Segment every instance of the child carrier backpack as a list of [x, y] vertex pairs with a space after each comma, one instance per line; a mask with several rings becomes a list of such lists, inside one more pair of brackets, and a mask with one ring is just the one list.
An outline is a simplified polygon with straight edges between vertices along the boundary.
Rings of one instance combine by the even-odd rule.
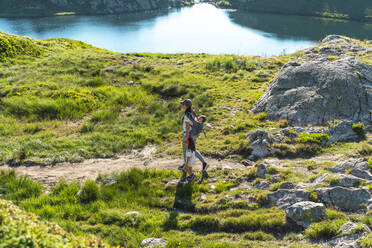
[[190, 112], [185, 115], [191, 120], [192, 124], [192, 132], [191, 130], [193, 137], [198, 137], [203, 131], [205, 135], [204, 128], [204, 123], [201, 123], [195, 120], [195, 118], [192, 113], [190, 113]]

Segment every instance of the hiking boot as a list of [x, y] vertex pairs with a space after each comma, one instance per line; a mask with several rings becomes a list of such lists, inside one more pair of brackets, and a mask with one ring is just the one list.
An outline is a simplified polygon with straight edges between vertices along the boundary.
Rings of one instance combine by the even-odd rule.
[[179, 170], [183, 171], [185, 166], [185, 164], [184, 164], [180, 166], [179, 165], [178, 170]]
[[204, 162], [203, 164], [202, 171], [206, 171], [208, 169], [209, 165], [208, 163]]
[[186, 177], [188, 181], [188, 182], [192, 182], [195, 178], [195, 174], [194, 173], [191, 175]]

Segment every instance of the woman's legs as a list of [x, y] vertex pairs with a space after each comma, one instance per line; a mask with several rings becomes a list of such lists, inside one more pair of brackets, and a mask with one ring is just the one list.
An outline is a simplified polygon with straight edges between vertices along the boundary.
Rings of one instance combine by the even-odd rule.
[[[204, 165], [206, 162], [201, 154], [198, 150], [195, 150], [195, 155]], [[195, 139], [194, 140], [195, 143], [195, 145], [198, 138], [197, 136], [193, 138]]]

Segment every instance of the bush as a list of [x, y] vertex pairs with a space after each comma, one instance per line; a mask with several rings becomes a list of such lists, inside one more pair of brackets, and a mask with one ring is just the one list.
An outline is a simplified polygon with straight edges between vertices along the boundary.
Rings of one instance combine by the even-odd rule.
[[79, 199], [81, 203], [88, 203], [93, 202], [99, 199], [100, 195], [100, 191], [98, 185], [92, 180], [87, 180], [84, 184], [81, 190], [79, 195]]
[[329, 135], [322, 133], [312, 133], [310, 134], [306, 133], [302, 133], [298, 135], [297, 141], [304, 144], [308, 143], [312, 143], [321, 144], [324, 142], [328, 141], [330, 137], [329, 136]]
[[278, 124], [280, 128], [285, 128], [289, 126], [288, 120], [280, 120], [279, 119]]
[[210, 216], [203, 216], [199, 217], [196, 217], [191, 223], [191, 229], [196, 231], [198, 232], [205, 233], [218, 231], [220, 227], [220, 224], [218, 218]]
[[341, 227], [346, 221], [347, 220], [343, 220], [337, 219], [339, 220], [329, 220], [317, 223], [313, 223], [310, 227], [305, 230], [305, 236], [313, 240], [326, 240], [335, 237], [339, 232]]
[[352, 125], [352, 130], [356, 133], [362, 138], [365, 138], [366, 133], [365, 132], [365, 127], [364, 123], [360, 123], [362, 122]]
[[18, 201], [25, 199], [28, 199], [33, 197], [37, 197], [41, 195], [43, 188], [41, 184], [33, 181], [27, 177], [23, 176], [21, 177], [17, 177], [14, 171], [0, 171], [0, 196], [3, 198]]
[[261, 122], [266, 120], [267, 118], [267, 114], [265, 113], [259, 113], [258, 116], [257, 114], [255, 118], [260, 121], [261, 121]]
[[275, 240], [275, 238], [272, 234], [268, 234], [261, 231], [257, 231], [259, 232], [246, 233], [244, 236], [245, 239], [252, 240], [259, 240], [264, 241], [271, 240]]

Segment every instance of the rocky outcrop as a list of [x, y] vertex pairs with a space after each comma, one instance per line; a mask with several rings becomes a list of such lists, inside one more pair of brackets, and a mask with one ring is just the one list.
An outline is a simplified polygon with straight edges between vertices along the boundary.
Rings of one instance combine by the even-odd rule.
[[[372, 65], [367, 64], [357, 60], [353, 57], [344, 55], [352, 50], [359, 54], [368, 52], [367, 48], [359, 47], [351, 44], [346, 38], [335, 36], [326, 38], [321, 47], [312, 49], [305, 52], [305, 57], [309, 59], [302, 62], [290, 62], [283, 66], [278, 76], [272, 83], [267, 90], [255, 104], [252, 111], [256, 113], [261, 112], [266, 112], [269, 119], [274, 120], [287, 119], [291, 125], [298, 125], [302, 126], [311, 125], [320, 125], [327, 126], [329, 121], [338, 120], [348, 120], [354, 123], [359, 122], [363, 122], [368, 126], [372, 126]], [[350, 134], [347, 132], [346, 140]], [[333, 44], [336, 49], [331, 49]], [[337, 140], [344, 140], [344, 137]], [[337, 133], [339, 131], [335, 130], [333, 132]], [[330, 60], [331, 55], [334, 59]]]
[[261, 130], [256, 130], [252, 131], [246, 135], [252, 148], [252, 153], [251, 153], [254, 158], [258, 158], [260, 159], [274, 154], [273, 141], [272, 137], [270, 135], [267, 131]]
[[322, 188], [315, 190], [319, 195], [322, 202], [330, 206], [336, 207], [342, 210], [349, 211], [355, 211], [360, 209], [367, 205], [371, 198], [370, 194], [367, 190], [359, 188], [357, 189], [351, 189], [337, 186], [332, 188]]
[[296, 224], [305, 228], [306, 228], [313, 222], [317, 222], [322, 220], [326, 218], [327, 217], [325, 205], [321, 203], [316, 203], [309, 201], [302, 201], [304, 202], [299, 202], [294, 204], [288, 208], [286, 210], [286, 217], [291, 220], [295, 222]]

